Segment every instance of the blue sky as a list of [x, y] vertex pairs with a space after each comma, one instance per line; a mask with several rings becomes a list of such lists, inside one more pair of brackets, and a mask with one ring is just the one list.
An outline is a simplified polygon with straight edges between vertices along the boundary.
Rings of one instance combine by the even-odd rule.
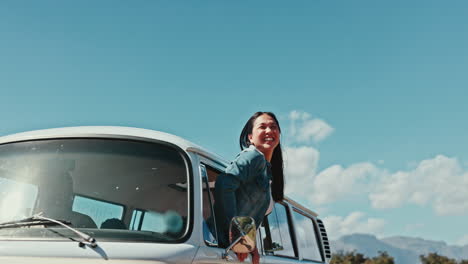
[[[314, 208], [328, 221], [328, 229], [337, 236], [355, 231], [368, 232], [383, 236], [404, 234], [454, 243], [468, 243], [468, 231], [463, 224], [468, 220], [468, 187], [467, 114], [468, 54], [468, 4], [464, 1], [334, 1], [254, 1], [29, 1], [7, 1], [0, 3], [0, 66], [1, 118], [0, 135], [42, 128], [85, 125], [108, 125], [131, 126], [165, 131], [184, 137], [230, 159], [238, 152], [238, 135], [246, 119], [257, 110], [273, 111], [279, 116], [283, 130], [283, 143], [292, 158], [301, 153], [307, 169], [294, 171], [299, 165], [290, 160], [288, 171], [297, 178], [287, 178], [291, 189], [298, 183], [311, 187], [296, 197]], [[347, 180], [347, 188], [335, 189], [342, 179]], [[403, 191], [417, 194], [408, 198]], [[442, 187], [437, 191], [431, 183]]]

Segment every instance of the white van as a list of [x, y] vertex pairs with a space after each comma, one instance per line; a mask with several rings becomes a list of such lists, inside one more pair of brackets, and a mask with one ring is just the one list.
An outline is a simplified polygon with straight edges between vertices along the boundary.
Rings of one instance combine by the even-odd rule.
[[[0, 263], [204, 263], [238, 263], [233, 251], [228, 254], [232, 257], [223, 258], [224, 249], [217, 247], [213, 208], [213, 188], [217, 175], [229, 164], [226, 160], [188, 141], [173, 135], [150, 130], [120, 127], [77, 127], [34, 131], [0, 137]], [[287, 198], [282, 202], [276, 204], [274, 210], [258, 229], [256, 243], [261, 255], [261, 263], [328, 263], [331, 256], [327, 235], [324, 226], [315, 213]], [[251, 263], [249, 258], [245, 263]]]

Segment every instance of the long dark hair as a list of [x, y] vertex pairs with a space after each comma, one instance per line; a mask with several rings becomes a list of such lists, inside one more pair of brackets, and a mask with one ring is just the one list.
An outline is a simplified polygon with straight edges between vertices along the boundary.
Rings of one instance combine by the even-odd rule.
[[[281, 145], [280, 142], [276, 148], [275, 148], [271, 159], [272, 171], [272, 184], [271, 188], [273, 200], [277, 202], [283, 200], [284, 196], [284, 184], [283, 161]], [[248, 137], [249, 134], [252, 134], [253, 130], [253, 126], [256, 119], [260, 116], [264, 114], [268, 115], [273, 118], [277, 125], [280, 133], [281, 133], [281, 129], [278, 121], [275, 115], [271, 112], [257, 112], [252, 115], [245, 125], [240, 135], [239, 141], [241, 150], [250, 147], [251, 143]]]

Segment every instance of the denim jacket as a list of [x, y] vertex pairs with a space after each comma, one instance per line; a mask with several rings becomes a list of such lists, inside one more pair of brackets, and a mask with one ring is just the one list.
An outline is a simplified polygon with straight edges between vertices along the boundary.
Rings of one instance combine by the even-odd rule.
[[239, 153], [233, 162], [226, 168], [225, 172], [220, 174], [217, 178], [215, 185], [215, 212], [218, 231], [218, 240], [220, 247], [227, 247], [229, 244], [228, 233], [229, 235], [229, 226], [231, 219], [235, 216], [249, 216], [253, 218], [258, 229], [269, 206], [271, 197], [270, 193], [271, 167], [270, 163], [265, 159], [264, 155], [253, 146], [252, 146]]

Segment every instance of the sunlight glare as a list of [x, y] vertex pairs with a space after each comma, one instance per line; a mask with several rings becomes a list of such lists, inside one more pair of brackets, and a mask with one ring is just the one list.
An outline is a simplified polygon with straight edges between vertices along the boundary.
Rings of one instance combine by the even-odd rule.
[[13, 220], [18, 219], [24, 217], [24, 215], [20, 215], [21, 212], [23, 207], [23, 197], [22, 193], [17, 191], [14, 191], [8, 194], [7, 194], [6, 198], [2, 201], [1, 205], [0, 216], [0, 220], [1, 222]]

